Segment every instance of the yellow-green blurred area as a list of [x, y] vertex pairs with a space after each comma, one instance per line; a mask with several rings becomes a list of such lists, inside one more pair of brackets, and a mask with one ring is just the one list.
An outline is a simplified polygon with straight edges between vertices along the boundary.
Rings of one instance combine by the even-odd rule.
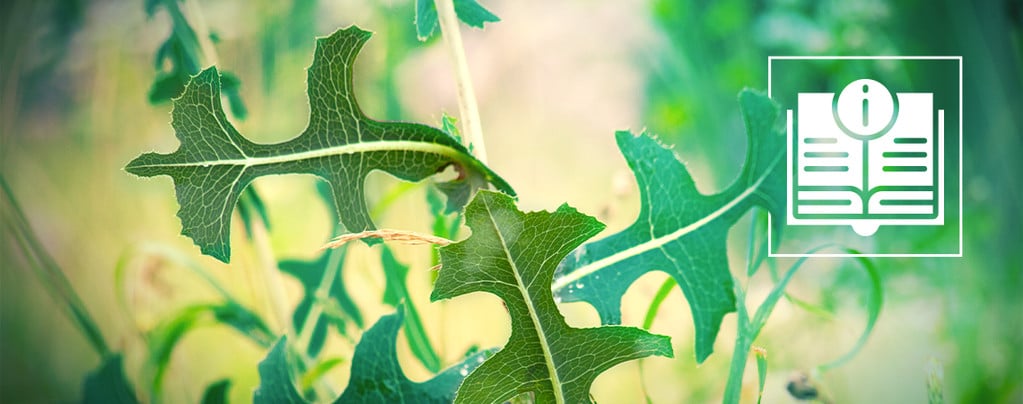
[[[1023, 4], [1019, 1], [852, 1], [486, 0], [481, 2], [503, 20], [480, 30], [463, 26], [465, 50], [479, 102], [489, 164], [517, 190], [522, 210], [553, 209], [565, 202], [609, 224], [604, 237], [629, 225], [639, 212], [639, 194], [613, 139], [615, 129], [647, 130], [675, 148], [705, 194], [724, 188], [739, 171], [747, 145], [735, 95], [744, 87], [766, 89], [768, 55], [962, 55], [964, 67], [964, 258], [876, 259], [884, 279], [885, 306], [867, 346], [849, 363], [813, 378], [821, 393], [834, 403], [922, 403], [928, 401], [928, 366], [943, 366], [946, 402], [1023, 403], [1023, 269], [1021, 201], [1023, 106]], [[174, 262], [134, 251], [149, 245], [172, 250], [196, 260], [278, 331], [259, 258], [236, 215], [229, 266], [203, 255], [181, 231], [171, 179], [136, 179], [121, 168], [142, 151], [172, 152], [178, 146], [169, 122], [170, 103], [149, 104], [147, 93], [157, 75], [153, 55], [172, 29], [169, 16], [160, 9], [149, 19], [142, 0], [7, 0], [0, 5], [0, 167], [42, 243], [65, 272], [113, 350], [125, 354], [125, 371], [145, 402], [154, 400], [139, 372], [147, 354], [144, 335], [168, 315], [188, 305], [220, 299], [203, 280]], [[186, 0], [187, 16], [215, 35], [216, 65], [238, 75], [248, 117], [232, 120], [240, 133], [258, 142], [280, 142], [299, 134], [306, 125], [305, 69], [311, 61], [314, 38], [353, 24], [375, 33], [355, 65], [356, 95], [369, 117], [440, 125], [443, 114], [458, 115], [454, 72], [441, 39], [416, 40], [412, 0]], [[42, 284], [5, 227], [0, 253], [0, 403], [77, 402], [84, 378], [101, 360]], [[818, 308], [810, 311], [782, 300], [754, 345], [768, 352], [766, 403], [796, 402], [785, 386], [795, 375], [837, 358], [853, 346], [865, 326], [869, 281], [851, 260], [816, 258], [793, 280], [788, 292]], [[676, 358], [649, 358], [620, 365], [598, 377], [591, 394], [603, 403], [720, 403], [727, 376], [735, 330], [735, 315], [726, 316], [712, 356], [700, 366], [694, 361], [691, 311], [677, 288], [664, 304], [650, 331], [671, 336]], [[394, 245], [398, 258], [410, 266], [408, 289], [444, 366], [457, 362], [469, 348], [502, 346], [510, 333], [507, 313], [495, 296], [479, 293], [431, 304], [430, 246]], [[197, 403], [210, 382], [231, 378], [231, 402], [249, 402], [259, 378], [255, 367], [267, 352], [228, 327], [211, 324], [187, 335], [173, 352], [161, 399], [169, 403]], [[331, 230], [327, 207], [317, 195], [313, 176], [276, 176], [254, 182], [269, 211], [271, 251], [277, 259], [317, 257]], [[369, 325], [394, 310], [381, 302], [385, 283], [378, 249], [354, 243], [346, 260], [343, 280]], [[425, 183], [402, 195], [377, 218], [379, 227], [431, 231]], [[623, 324], [638, 327], [665, 274], [653, 271], [631, 287], [623, 302]], [[322, 357], [346, 360], [324, 377], [337, 392], [346, 386], [353, 344], [332, 330]], [[744, 218], [729, 234], [729, 261], [743, 284], [750, 220]], [[560, 306], [570, 326], [599, 326], [597, 312], [583, 303]], [[411, 354], [403, 332], [398, 343], [401, 367], [415, 381], [431, 375]], [[399, 183], [383, 173], [366, 180], [370, 207]], [[751, 310], [766, 296], [774, 282], [763, 270], [748, 282]], [[757, 371], [753, 360], [747, 367], [742, 402], [756, 402]], [[289, 314], [303, 293], [297, 280], [281, 276]], [[124, 268], [123, 288], [116, 287], [115, 267]]]

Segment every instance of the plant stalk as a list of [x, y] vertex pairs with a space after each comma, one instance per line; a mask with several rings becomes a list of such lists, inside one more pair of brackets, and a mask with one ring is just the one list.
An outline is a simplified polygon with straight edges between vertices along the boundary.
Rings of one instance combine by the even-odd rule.
[[478, 106], [460, 33], [459, 24], [452, 0], [435, 0], [439, 25], [444, 42], [455, 69], [459, 108], [464, 133], [463, 140], [481, 162], [486, 163], [487, 157]]
[[730, 369], [723, 400], [723, 404], [738, 404], [741, 396], [742, 383], [749, 354], [752, 347], [752, 338], [749, 338], [746, 331], [740, 330], [739, 334], [736, 338], [732, 358], [730, 364]]
[[320, 282], [314, 294], [315, 299], [305, 317], [303, 324], [303, 328], [297, 339], [298, 346], [302, 348], [308, 348], [311, 342], [313, 334], [323, 312], [323, 304], [319, 301], [329, 297], [330, 289], [334, 283], [342, 264], [341, 260], [344, 258], [344, 250], [336, 248], [330, 251], [325, 269]]

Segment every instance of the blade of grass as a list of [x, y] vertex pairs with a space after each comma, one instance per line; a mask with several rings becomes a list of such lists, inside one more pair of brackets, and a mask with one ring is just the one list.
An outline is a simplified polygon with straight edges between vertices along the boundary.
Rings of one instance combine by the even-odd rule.
[[761, 403], [766, 383], [767, 367], [767, 355], [766, 350], [762, 348], [754, 347], [753, 350], [756, 358], [758, 375], [758, 393], [757, 404]]
[[644, 319], [643, 328], [648, 330], [650, 329], [663, 302], [674, 288], [677, 286], [677, 282], [673, 277], [668, 277], [655, 294], [649, 306]]
[[[871, 290], [871, 294], [867, 306], [867, 322], [864, 330], [861, 334], [853, 348], [837, 359], [828, 363], [821, 365], [816, 369], [820, 372], [825, 372], [840, 366], [846, 363], [858, 354], [858, 353], [866, 344], [880, 315], [884, 303], [883, 290], [883, 282], [879, 271], [874, 262], [864, 257], [856, 257], [855, 259], [866, 273], [870, 280]], [[846, 252], [852, 254], [861, 254], [856, 249], [845, 248]]]

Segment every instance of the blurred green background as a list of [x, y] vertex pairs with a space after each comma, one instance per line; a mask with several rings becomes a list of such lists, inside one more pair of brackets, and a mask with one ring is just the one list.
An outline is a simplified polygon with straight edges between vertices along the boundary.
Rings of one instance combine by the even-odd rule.
[[[674, 146], [706, 194], [723, 188], [739, 173], [746, 142], [735, 96], [742, 87], [766, 89], [768, 55], [962, 55], [964, 62], [964, 257], [960, 259], [878, 259], [885, 281], [886, 305], [868, 345], [849, 364], [824, 374], [814, 383], [836, 403], [926, 403], [927, 363], [943, 364], [946, 400], [965, 403], [1023, 403], [1023, 203], [1023, 144], [1023, 2], [1016, 0], [975, 1], [849, 1], [489, 0], [482, 3], [503, 20], [480, 30], [463, 26], [465, 46], [481, 109], [490, 165], [517, 189], [524, 210], [552, 209], [565, 202], [608, 223], [607, 235], [626, 227], [638, 212], [638, 194], [611, 135], [618, 129], [648, 130]], [[115, 268], [123, 254], [145, 242], [175, 249], [203, 264], [250, 308], [270, 317], [253, 250], [237, 222], [232, 237], [236, 254], [230, 266], [204, 256], [180, 232], [170, 179], [138, 180], [120, 168], [144, 151], [168, 152], [176, 148], [166, 103], [150, 104], [148, 94], [156, 76], [154, 54], [172, 28], [166, 12], [148, 17], [142, 1], [10, 0], [0, 3], [0, 167], [38, 236], [70, 279], [113, 349], [125, 353], [126, 371], [139, 390], [138, 369], [145, 357], [144, 333], [174, 309], [217, 297], [204, 283], [167, 260], [139, 256], [126, 263], [125, 291], [115, 289]], [[458, 115], [452, 68], [438, 38], [423, 43], [416, 40], [413, 1], [235, 0], [188, 0], [189, 9], [216, 37], [217, 65], [238, 75], [247, 116], [233, 121], [241, 133], [258, 142], [280, 142], [302, 131], [308, 115], [304, 81], [315, 38], [351, 24], [375, 32], [356, 64], [356, 88], [362, 107], [370, 117], [440, 125], [442, 113]], [[42, 286], [5, 229], [0, 254], [0, 400], [4, 403], [77, 401], [85, 376], [100, 360]], [[793, 375], [835, 358], [851, 347], [863, 328], [868, 281], [845, 260], [817, 259], [794, 280], [789, 292], [825, 309], [812, 313], [782, 301], [755, 344], [768, 350], [769, 366], [765, 403], [795, 402], [784, 387]], [[677, 359], [644, 359], [642, 380], [636, 362], [624, 363], [599, 377], [591, 393], [599, 402], [642, 402], [646, 393], [654, 403], [718, 402], [724, 387], [734, 332], [734, 316], [726, 317], [713, 357], [698, 367], [694, 361], [690, 312], [677, 289], [669, 298], [651, 331], [671, 336]], [[398, 246], [396, 255], [410, 265], [409, 289], [444, 365], [454, 362], [471, 346], [500, 346], [510, 333], [499, 300], [481, 294], [430, 304], [429, 248]], [[230, 376], [233, 402], [250, 402], [263, 349], [224, 327], [208, 327], [188, 335], [172, 355], [163, 401], [198, 402], [207, 383]], [[262, 177], [254, 183], [269, 210], [272, 246], [277, 257], [313, 258], [331, 230], [327, 209], [317, 197], [311, 176]], [[344, 280], [369, 323], [393, 310], [380, 302], [384, 285], [377, 250], [359, 245], [348, 255]], [[422, 186], [399, 198], [380, 220], [381, 227], [431, 230]], [[624, 324], [638, 325], [664, 274], [648, 274], [631, 288], [623, 307]], [[748, 224], [740, 223], [730, 236], [733, 272], [743, 272]], [[596, 312], [583, 304], [566, 304], [562, 308], [571, 326], [597, 326]], [[371, 204], [398, 181], [377, 173], [368, 180]], [[400, 342], [403, 368], [416, 381], [430, 376]], [[350, 358], [352, 342], [332, 336], [325, 351]], [[346, 385], [347, 362], [327, 375], [336, 389]], [[752, 302], [769, 292], [770, 281], [757, 278], [750, 288]], [[752, 365], [748, 367], [744, 400], [754, 400], [757, 379]], [[289, 303], [300, 299], [300, 284], [286, 278]], [[806, 77], [827, 87], [829, 77]]]

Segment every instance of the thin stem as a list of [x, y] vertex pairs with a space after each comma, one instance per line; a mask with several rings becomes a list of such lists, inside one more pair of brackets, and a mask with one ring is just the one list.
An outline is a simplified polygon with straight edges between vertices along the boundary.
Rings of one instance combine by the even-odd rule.
[[463, 124], [464, 140], [467, 146], [471, 145], [476, 157], [485, 164], [487, 157], [478, 107], [460, 33], [458, 20], [452, 0], [435, 0], [439, 25], [444, 41], [455, 69], [460, 115]]
[[329, 292], [331, 287], [334, 283], [340, 269], [345, 254], [345, 250], [340, 248], [335, 248], [330, 251], [327, 262], [320, 282], [314, 294], [315, 298], [303, 322], [303, 330], [299, 335], [297, 341], [299, 347], [308, 347], [311, 342], [313, 333], [319, 320], [323, 312], [323, 305], [320, 301], [329, 297]]
[[730, 368], [723, 399], [723, 404], [738, 404], [740, 396], [743, 378], [748, 357], [755, 335], [752, 331], [749, 319], [749, 314], [745, 306], [746, 297], [745, 292], [739, 286], [735, 286], [737, 319], [737, 331]]
[[752, 339], [742, 336], [736, 338], [733, 352], [733, 356], [730, 365], [730, 370], [725, 392], [722, 402], [725, 404], [735, 404], [739, 403], [743, 378], [747, 361], [752, 345]]

